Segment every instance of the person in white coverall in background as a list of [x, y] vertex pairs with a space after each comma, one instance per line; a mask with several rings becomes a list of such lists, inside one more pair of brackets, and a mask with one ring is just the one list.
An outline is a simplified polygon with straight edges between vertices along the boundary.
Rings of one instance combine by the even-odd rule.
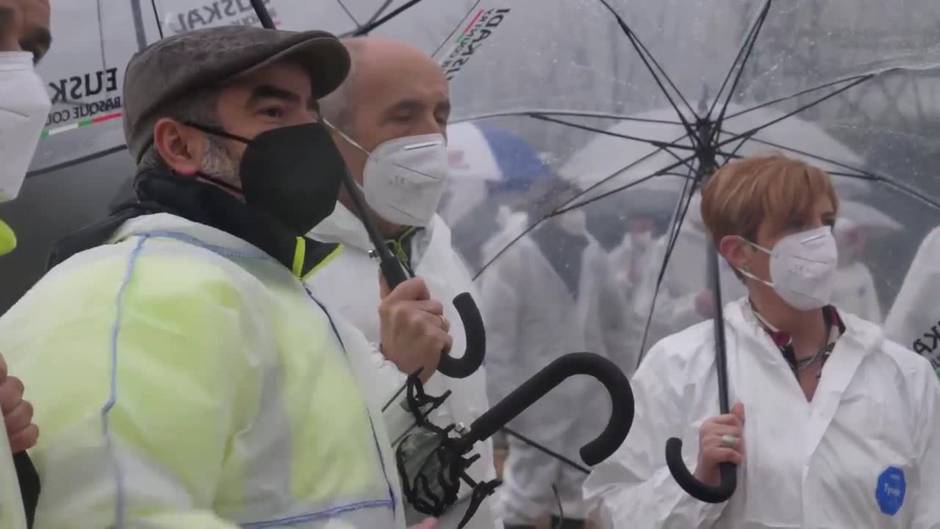
[[926, 236], [916, 254], [893, 305], [887, 316], [885, 323], [885, 333], [889, 337], [929, 359], [940, 378], [940, 298], [940, 231], [940, 227], [936, 227]]
[[[624, 355], [623, 311], [616, 309], [621, 300], [614, 283], [608, 255], [587, 230], [584, 210], [575, 210], [546, 221], [496, 259], [480, 276], [484, 313], [488, 323], [488, 386], [490, 399], [495, 402], [560, 355], [578, 351], [590, 351], [616, 360]], [[582, 527], [592, 508], [583, 498], [581, 488], [586, 474], [510, 435], [502, 486], [498, 491], [497, 513], [507, 528], [534, 527], [538, 520], [550, 514], [558, 523], [559, 509], [552, 487], [557, 487], [565, 527]], [[579, 461], [578, 449], [604, 427], [609, 407], [606, 397], [590, 379], [578, 377], [561, 384], [510, 424], [511, 429], [574, 461]], [[513, 168], [541, 166], [541, 175], [530, 181], [555, 179], [550, 170], [539, 162], [534, 150], [519, 143], [516, 151], [496, 155], [510, 157], [513, 163], [502, 163], [504, 186], [514, 187]], [[491, 254], [521, 232], [513, 213], [504, 220], [515, 233], [493, 235], [498, 244], [488, 250]], [[493, 185], [490, 194], [500, 196], [500, 188]], [[618, 321], [609, 323], [611, 314]]]
[[[832, 231], [839, 203], [828, 176], [820, 169], [778, 155], [732, 162], [709, 179], [703, 191], [702, 216], [721, 254], [743, 278], [749, 295], [724, 307], [731, 414], [717, 416], [718, 395], [712, 322], [703, 322], [655, 344], [632, 380], [637, 415], [626, 441], [612, 457], [595, 468], [584, 489], [587, 496], [602, 500], [602, 521], [607, 528], [714, 528], [733, 529], [808, 528], [927, 529], [940, 527], [940, 387], [927, 361], [901, 346], [884, 339], [882, 328], [842, 311], [829, 303], [838, 258]], [[684, 461], [700, 482], [717, 486], [719, 463], [737, 464], [737, 488], [730, 500], [719, 504], [704, 503], [685, 493], [673, 479], [665, 462], [664, 441], [676, 435], [683, 440]]]
[[657, 229], [657, 221], [654, 216], [640, 212], [628, 219], [627, 232], [622, 241], [610, 254], [611, 267], [617, 289], [624, 298], [624, 323], [626, 327], [627, 350], [630, 358], [620, 366], [628, 375], [635, 370], [642, 345], [644, 331], [647, 321], [648, 310], [640, 311], [635, 308], [643, 287], [649, 287], [642, 281], [658, 271], [658, 263], [654, 259], [655, 234], [662, 231]]
[[[707, 248], [707, 233], [700, 212], [701, 196], [696, 194], [691, 201], [669, 260], [667, 272], [655, 300], [656, 304], [645, 345], [647, 350], [660, 339], [713, 316], [714, 306], [713, 297], [707, 277], [707, 268], [705, 259]], [[642, 269], [642, 277], [633, 299], [633, 312], [645, 327], [656, 292], [656, 283], [667, 252], [670, 234], [668, 228], [666, 233], [655, 241], [647, 256], [648, 266]], [[744, 288], [736, 279], [728, 265], [723, 262], [718, 265], [721, 273], [723, 299], [734, 299], [744, 294]]]
[[[12, 201], [18, 195], [39, 140], [41, 131], [51, 105], [44, 83], [34, 71], [34, 67], [47, 51], [51, 43], [49, 28], [50, 10], [48, 0], [0, 0], [0, 202]], [[39, 434], [38, 427], [32, 423], [33, 412], [31, 404], [23, 399], [24, 387], [19, 378], [8, 376], [6, 363], [0, 353], [0, 408], [5, 426], [0, 432], [0, 527], [7, 529], [25, 529], [26, 525], [16, 468], [10, 454], [19, 453], [35, 445]], [[12, 229], [0, 219], [0, 256], [15, 249], [17, 239]]]
[[836, 222], [834, 233], [839, 254], [839, 263], [832, 298], [832, 302], [844, 310], [871, 322], [881, 324], [883, 316], [872, 273], [863, 260], [867, 241], [866, 228], [850, 218], [840, 217]]
[[[462, 323], [450, 301], [462, 292], [473, 292], [470, 275], [451, 245], [450, 229], [435, 212], [448, 174], [445, 133], [450, 111], [448, 86], [441, 69], [428, 55], [403, 43], [377, 36], [345, 40], [353, 60], [350, 77], [336, 92], [321, 102], [324, 118], [335, 128], [333, 137], [352, 174], [360, 186], [380, 232], [404, 267], [425, 280], [432, 297], [444, 303], [444, 319], [453, 338], [452, 354], [460, 356], [466, 348]], [[341, 314], [376, 344], [379, 337], [379, 316], [375, 308], [380, 295], [378, 262], [368, 255], [373, 246], [344, 191], [332, 215], [315, 227], [309, 236], [323, 242], [340, 243], [334, 255], [304, 278], [315, 295]], [[424, 385], [430, 395], [454, 392], [429, 419], [442, 428], [458, 422], [468, 426], [489, 407], [485, 392], [485, 375], [482, 367], [466, 379], [452, 379], [437, 373]], [[359, 374], [363, 385], [371, 389], [382, 406], [405, 384], [406, 375], [376, 352], [365, 372]], [[402, 405], [403, 397], [385, 411], [385, 419], [393, 442], [415, 422]], [[495, 479], [491, 443], [479, 443], [474, 451], [482, 456], [468, 472], [477, 482]], [[455, 528], [466, 510], [466, 500], [452, 507], [438, 522], [440, 528]], [[467, 527], [490, 529], [494, 525], [489, 503], [485, 501]], [[418, 522], [424, 515], [409, 511], [409, 521]], [[470, 490], [465, 485], [460, 499], [468, 500]]]
[[615, 274], [619, 284], [628, 289], [635, 287], [642, 278], [644, 271], [649, 268], [650, 251], [654, 242], [654, 235], [656, 231], [656, 220], [650, 216], [639, 214], [629, 219], [626, 233], [621, 243], [611, 251], [611, 259], [616, 268]]
[[481, 270], [510, 240], [505, 240], [519, 235], [526, 227], [526, 211], [541, 213], [538, 198], [552, 195], [545, 187], [561, 183], [545, 179], [545, 166], [531, 146], [523, 138], [506, 128], [484, 123], [462, 122], [448, 126], [449, 180], [442, 200], [441, 213], [452, 229], [454, 244], [473, 270]]

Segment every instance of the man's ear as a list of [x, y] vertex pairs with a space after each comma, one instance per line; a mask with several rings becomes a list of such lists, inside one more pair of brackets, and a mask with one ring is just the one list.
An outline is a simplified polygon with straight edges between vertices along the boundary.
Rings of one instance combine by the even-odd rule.
[[154, 126], [154, 148], [167, 165], [177, 174], [189, 176], [193, 176], [202, 169], [202, 158], [205, 147], [206, 138], [200, 131], [182, 124], [170, 118], [160, 118]]
[[744, 240], [739, 237], [731, 235], [723, 236], [720, 241], [718, 249], [720, 254], [728, 261], [730, 265], [736, 269], [747, 270], [749, 266], [750, 252], [750, 247]]

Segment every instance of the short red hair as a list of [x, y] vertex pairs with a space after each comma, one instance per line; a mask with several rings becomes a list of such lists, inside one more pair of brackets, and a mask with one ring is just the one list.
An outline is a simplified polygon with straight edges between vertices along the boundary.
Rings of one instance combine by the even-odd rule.
[[728, 163], [716, 172], [707, 182], [702, 191], [701, 216], [717, 247], [723, 237], [731, 235], [740, 236], [753, 241], [762, 222], [768, 222], [774, 231], [782, 230], [792, 224], [801, 222], [810, 216], [819, 196], [826, 195], [832, 202], [834, 209], [838, 211], [838, 199], [829, 176], [825, 171], [799, 160], [789, 158], [781, 154], [746, 158]]

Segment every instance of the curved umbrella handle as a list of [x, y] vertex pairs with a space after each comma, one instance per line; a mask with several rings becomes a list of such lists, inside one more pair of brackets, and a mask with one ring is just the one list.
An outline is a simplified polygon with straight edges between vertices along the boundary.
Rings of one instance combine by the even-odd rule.
[[[678, 438], [669, 438], [666, 445], [666, 457], [667, 465], [674, 479], [688, 494], [702, 501], [710, 503], [722, 503], [732, 496], [736, 488], [736, 466], [731, 463], [723, 463], [719, 465], [720, 477], [720, 484], [716, 486], [707, 485], [699, 481], [689, 472], [682, 457], [682, 441]], [[725, 332], [718, 255], [715, 245], [709, 243], [708, 254], [708, 268], [711, 286], [713, 290], [715, 306], [714, 328], [716, 355], [716, 366], [719, 400], [719, 409], [722, 414], [726, 414], [730, 411], [729, 400]]]
[[470, 293], [464, 292], [454, 298], [453, 304], [463, 324], [466, 341], [466, 347], [463, 357], [456, 358], [447, 353], [442, 353], [438, 368], [441, 373], [451, 378], [466, 378], [475, 372], [482, 364], [485, 357], [486, 339], [483, 321], [479, 310]]
[[[448, 377], [458, 379], [465, 378], [476, 372], [483, 362], [485, 357], [485, 329], [479, 309], [469, 293], [464, 292], [454, 298], [453, 303], [463, 325], [466, 341], [466, 349], [462, 357], [456, 358], [446, 352], [442, 352], [437, 370]], [[407, 279], [405, 273], [399, 261], [386, 248], [386, 254], [380, 253], [380, 268], [387, 283], [391, 289]]]
[[471, 425], [469, 433], [458, 441], [459, 448], [467, 452], [475, 442], [485, 440], [565, 380], [576, 375], [588, 375], [600, 381], [610, 395], [612, 406], [611, 416], [605, 428], [598, 437], [584, 445], [580, 450], [581, 459], [589, 465], [596, 465], [614, 453], [624, 441], [632, 425], [634, 414], [634, 397], [628, 380], [621, 370], [609, 360], [594, 353], [581, 352], [566, 354], [556, 359], [474, 421]]
[[736, 487], [736, 466], [732, 463], [723, 463], [719, 465], [721, 481], [718, 486], [713, 486], [702, 483], [688, 470], [682, 457], [682, 440], [676, 437], [668, 439], [666, 446], [666, 462], [672, 476], [684, 491], [695, 498], [708, 503], [721, 503], [726, 501], [734, 494]]

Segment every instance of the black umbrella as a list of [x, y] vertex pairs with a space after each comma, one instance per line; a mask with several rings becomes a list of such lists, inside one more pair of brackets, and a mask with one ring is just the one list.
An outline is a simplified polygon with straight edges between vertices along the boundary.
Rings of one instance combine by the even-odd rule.
[[468, 509], [460, 524], [461, 528], [468, 522], [484, 499], [494, 491], [500, 482], [476, 483], [465, 471], [479, 456], [467, 456], [475, 444], [486, 440], [568, 378], [578, 375], [587, 375], [599, 381], [610, 395], [611, 413], [605, 428], [597, 437], [583, 446], [580, 451], [581, 458], [587, 465], [596, 465], [614, 453], [626, 439], [633, 421], [634, 401], [628, 380], [620, 369], [607, 359], [591, 353], [569, 353], [556, 359], [475, 420], [468, 428], [457, 431], [454, 425], [443, 430], [424, 420], [423, 404], [434, 404], [435, 398], [423, 396], [418, 377], [410, 377], [408, 402], [418, 421], [426, 429], [405, 440], [397, 451], [399, 473], [403, 482], [404, 491], [409, 503], [425, 514], [439, 516], [456, 501], [461, 479], [474, 489]]

